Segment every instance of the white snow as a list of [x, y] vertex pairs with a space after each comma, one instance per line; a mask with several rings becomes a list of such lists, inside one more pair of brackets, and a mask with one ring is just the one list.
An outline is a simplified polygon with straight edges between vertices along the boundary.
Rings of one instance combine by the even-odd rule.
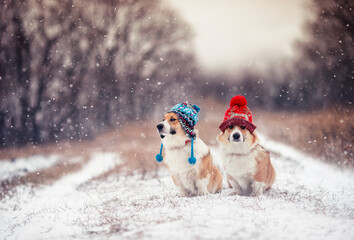
[[26, 175], [30, 172], [35, 172], [52, 166], [58, 162], [59, 158], [57, 155], [45, 156], [36, 155], [31, 157], [25, 158], [21, 158], [10, 160], [1, 160], [0, 163], [0, 181], [7, 179], [13, 178], [14, 177], [18, 177]]
[[[346, 201], [350, 206], [354, 207], [354, 176], [352, 171], [348, 170], [340, 170], [322, 162], [316, 159], [312, 158], [293, 148], [284, 144], [276, 142], [266, 138], [265, 136], [261, 135], [260, 137], [265, 146], [268, 150], [280, 155], [280, 157], [285, 159], [284, 164], [292, 161], [295, 168], [293, 171], [298, 175], [300, 183], [305, 184], [307, 188], [312, 189], [316, 191], [319, 186], [325, 186], [327, 193], [330, 193], [344, 196], [340, 200], [341, 202]], [[354, 218], [354, 212], [352, 212], [353, 216]]]
[[[342, 172], [330, 166], [309, 157], [287, 146], [263, 138], [263, 143], [272, 153], [272, 158], [277, 174], [277, 179], [272, 189], [261, 197], [229, 196], [230, 189], [226, 189], [220, 194], [188, 198], [178, 196], [177, 190], [166, 170], [159, 171], [158, 177], [154, 178], [152, 173], [144, 179], [138, 174], [128, 175], [114, 174], [103, 180], [89, 180], [121, 163], [115, 154], [96, 154], [81, 171], [66, 176], [54, 184], [40, 189], [22, 185], [22, 193], [19, 188], [17, 196], [2, 200], [0, 207], [0, 239], [114, 239], [118, 238], [135, 239], [250, 239], [354, 239], [354, 176], [348, 172]], [[211, 149], [215, 159], [219, 157], [216, 149]]]
[[[32, 186], [25, 186], [17, 192], [17, 196], [4, 200], [0, 207], [0, 237], [7, 239], [45, 239], [58, 237], [64, 234], [70, 236], [74, 236], [81, 233], [82, 229], [74, 223], [79, 213], [80, 208], [88, 199], [92, 200], [92, 198], [84, 192], [78, 190], [81, 184], [111, 169], [117, 165], [122, 163], [116, 154], [112, 153], [96, 153], [84, 167], [81, 171], [68, 175], [64, 177], [53, 185], [38, 189], [34, 192]], [[46, 236], [47, 232], [51, 234]], [[99, 196], [94, 197], [99, 198]]]

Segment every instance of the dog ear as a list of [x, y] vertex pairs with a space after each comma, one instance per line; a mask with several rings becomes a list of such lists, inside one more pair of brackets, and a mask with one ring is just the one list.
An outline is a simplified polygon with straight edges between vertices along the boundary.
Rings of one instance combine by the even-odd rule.
[[216, 138], [217, 141], [222, 142], [222, 139], [221, 139], [224, 134], [224, 132], [220, 132], [220, 133]]
[[250, 131], [250, 134], [254, 136], [255, 140], [259, 142], [260, 141], [257, 133], [255, 132], [257, 131], [253, 131], [252, 134]]
[[193, 105], [193, 107], [197, 112], [198, 114], [200, 110], [200, 107], [196, 105]]

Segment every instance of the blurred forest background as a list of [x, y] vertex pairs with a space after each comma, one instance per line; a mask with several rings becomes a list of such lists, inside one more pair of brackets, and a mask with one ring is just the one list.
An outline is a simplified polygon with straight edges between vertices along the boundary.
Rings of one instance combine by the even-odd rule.
[[[125, 126], [131, 121], [144, 119], [153, 115], [157, 110], [166, 109], [178, 101], [210, 98], [226, 104], [231, 97], [237, 94], [245, 95], [250, 105], [254, 108], [277, 112], [281, 111], [306, 113], [326, 109], [336, 109], [337, 113], [349, 115], [349, 126], [345, 129], [347, 149], [352, 149], [354, 131], [353, 120], [354, 34], [353, 1], [312, 0], [307, 3], [314, 15], [303, 27], [306, 37], [295, 42], [296, 57], [284, 60], [281, 65], [268, 66], [267, 71], [245, 68], [234, 74], [211, 73], [200, 68], [192, 41], [194, 36], [192, 27], [169, 5], [158, 0], [141, 1], [137, 0], [69, 0], [57, 1], [35, 0], [1, 0], [0, 8], [0, 148], [59, 141], [65, 139], [88, 139], [106, 130]], [[308, 117], [318, 122], [325, 118]], [[335, 125], [328, 131], [335, 131]]]

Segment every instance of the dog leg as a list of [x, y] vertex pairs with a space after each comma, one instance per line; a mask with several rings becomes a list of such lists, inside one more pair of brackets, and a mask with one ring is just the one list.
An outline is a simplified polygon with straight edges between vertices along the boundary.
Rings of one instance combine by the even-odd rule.
[[208, 193], [207, 187], [209, 180], [209, 178], [206, 178], [202, 179], [197, 179], [195, 183], [196, 185], [198, 195], [204, 195]]
[[209, 176], [209, 181], [207, 184], [207, 188], [209, 193], [220, 193], [222, 190], [222, 180], [223, 180], [220, 170], [215, 167], [214, 166], [212, 172]]
[[231, 184], [232, 188], [232, 193], [231, 191], [230, 195], [242, 195], [243, 192], [241, 187], [236, 180], [235, 180], [231, 178], [229, 178], [229, 183]]
[[251, 196], [258, 196], [262, 194], [263, 194], [263, 189], [265, 186], [266, 185], [262, 182], [253, 181], [251, 184], [251, 190], [252, 188]]
[[174, 175], [176, 176], [172, 176], [173, 181], [178, 188], [179, 192], [179, 195], [182, 197], [186, 197], [190, 196], [190, 192], [184, 187], [178, 176], [179, 175]]
[[187, 174], [183, 174], [183, 176], [181, 176], [180, 180], [183, 186], [188, 193], [188, 196], [194, 196], [198, 195], [198, 189], [196, 179], [196, 174], [193, 172], [188, 172]]
[[192, 194], [190, 192], [181, 185], [178, 186], [179, 190], [179, 195], [182, 197], [188, 197]]

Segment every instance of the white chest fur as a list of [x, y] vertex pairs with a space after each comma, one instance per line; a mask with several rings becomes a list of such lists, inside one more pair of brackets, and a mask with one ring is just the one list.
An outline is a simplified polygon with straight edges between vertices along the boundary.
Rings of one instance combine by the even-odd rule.
[[255, 174], [257, 162], [256, 159], [257, 152], [254, 148], [251, 152], [249, 148], [245, 149], [242, 145], [238, 147], [236, 152], [234, 146], [230, 145], [226, 147], [220, 147], [220, 152], [222, 155], [222, 161], [226, 172], [230, 176], [235, 180], [242, 189], [247, 191], [252, 183], [254, 174]]
[[179, 139], [174, 136], [173, 142], [169, 141], [170, 139], [168, 138], [163, 142], [165, 147], [165, 161], [171, 174], [178, 183], [179, 188], [182, 195], [196, 194], [201, 194], [198, 192], [202, 189], [197, 189], [198, 182], [197, 177], [199, 173], [199, 166], [203, 158], [208, 154], [209, 150], [208, 148], [202, 140], [198, 138], [194, 141], [194, 157], [196, 158], [196, 162], [193, 166], [188, 162], [188, 158], [191, 157], [191, 143], [184, 143], [188, 139], [184, 138]]
[[185, 144], [185, 139], [183, 139], [182, 145], [173, 146], [166, 143], [166, 150], [165, 162], [168, 166], [171, 173], [184, 174], [192, 170], [197, 170], [202, 158], [208, 153], [209, 149], [201, 139], [197, 138], [194, 142], [194, 156], [197, 159], [196, 164], [193, 165], [189, 164], [188, 159], [191, 155], [191, 143]]
[[253, 176], [255, 172], [257, 163], [253, 154], [246, 155], [228, 154], [223, 154], [223, 159], [222, 157], [223, 162], [226, 172], [234, 178], [238, 178], [243, 177], [247, 175], [249, 175]]

